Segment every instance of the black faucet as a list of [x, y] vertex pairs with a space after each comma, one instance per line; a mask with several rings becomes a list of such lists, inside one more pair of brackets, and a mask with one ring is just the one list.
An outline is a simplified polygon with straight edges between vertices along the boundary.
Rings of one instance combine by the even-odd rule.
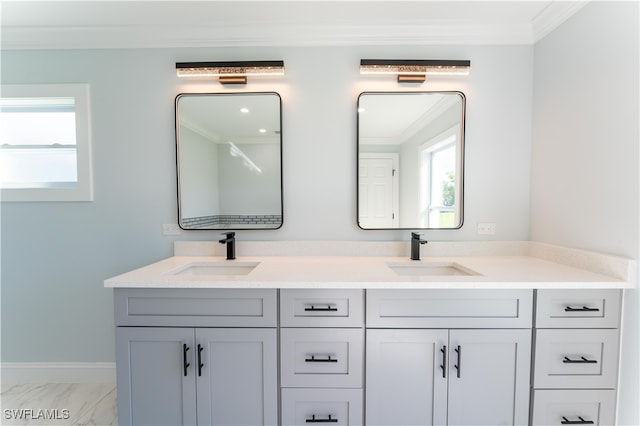
[[227, 254], [227, 260], [232, 260], [236, 258], [235, 255], [235, 232], [227, 232], [222, 234], [227, 236], [223, 239], [219, 240], [219, 243], [224, 244], [226, 244]]
[[421, 244], [425, 244], [429, 241], [423, 240], [420, 238], [420, 234], [413, 232], [411, 234], [411, 259], [414, 260], [420, 260], [420, 246]]

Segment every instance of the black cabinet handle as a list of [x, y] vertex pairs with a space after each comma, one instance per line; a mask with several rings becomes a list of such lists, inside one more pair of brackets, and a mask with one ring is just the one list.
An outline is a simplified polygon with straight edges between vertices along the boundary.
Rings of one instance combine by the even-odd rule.
[[330, 416], [329, 414], [327, 418], [319, 418], [318, 420], [314, 414], [311, 419], [306, 419], [306, 423], [337, 423], [339, 419], [335, 418], [332, 418], [331, 414]]
[[579, 308], [574, 308], [570, 306], [566, 306], [564, 310], [567, 312], [597, 312], [601, 309], [597, 308], [592, 308], [584, 306]]
[[454, 349], [457, 353], [457, 364], [453, 366], [456, 368], [457, 372], [457, 378], [460, 378], [461, 376], [461, 346], [459, 345]]
[[593, 363], [593, 364], [597, 363], [597, 360], [591, 360], [581, 356], [579, 360], [573, 359], [571, 359], [565, 356], [562, 362], [565, 363], [580, 363], [578, 364]]
[[446, 378], [446, 371], [447, 357], [446, 353], [447, 347], [448, 346], [444, 345], [443, 346], [440, 350], [442, 353], [442, 365], [440, 365], [440, 367], [442, 370], [442, 377], [445, 378]]
[[563, 415], [562, 419], [561, 424], [594, 424], [594, 422], [590, 420], [586, 420], [579, 416], [578, 417], [579, 420], [569, 420], [565, 417]]
[[307, 307], [303, 310], [307, 311], [316, 312], [323, 312], [321, 311], [328, 312], [326, 311], [333, 312], [338, 311], [337, 307], [334, 307], [330, 305], [328, 305], [325, 307], [317, 307], [314, 305], [309, 306], [311, 307]]
[[199, 377], [202, 376], [202, 368], [204, 365], [202, 362], [202, 352], [204, 348], [203, 348], [199, 343], [197, 347], [198, 349], [198, 375]]
[[326, 358], [315, 358], [315, 355], [311, 355], [311, 358], [305, 358], [305, 362], [327, 363], [336, 363], [339, 361], [328, 354]]
[[187, 344], [183, 344], [183, 365], [184, 375], [186, 378], [187, 374], [187, 370], [190, 365], [190, 364], [187, 360], [187, 353], [189, 350], [189, 346], [188, 348]]

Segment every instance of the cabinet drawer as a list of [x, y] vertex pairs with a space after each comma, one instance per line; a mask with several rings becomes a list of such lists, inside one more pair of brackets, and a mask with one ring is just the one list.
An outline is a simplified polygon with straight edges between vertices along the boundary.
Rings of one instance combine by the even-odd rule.
[[536, 345], [534, 383], [534, 388], [612, 388], [616, 387], [618, 350], [618, 330], [604, 329], [595, 329], [573, 330], [536, 330]]
[[368, 328], [530, 328], [532, 323], [532, 308], [533, 290], [527, 290], [368, 290], [367, 295], [367, 310], [366, 323]]
[[615, 390], [534, 390], [532, 424], [538, 426], [593, 424], [597, 426], [613, 425], [615, 412]]
[[621, 290], [537, 290], [536, 328], [618, 328], [620, 315]]
[[203, 327], [213, 326], [264, 327], [277, 327], [277, 312], [276, 290], [271, 289], [114, 289], [115, 320], [116, 326], [169, 326], [178, 327], [182, 326]]
[[280, 318], [282, 327], [361, 327], [363, 323], [363, 290], [312, 290], [282, 289], [280, 293]]
[[321, 424], [344, 425], [354, 426], [363, 424], [363, 416], [362, 389], [282, 389], [282, 425], [312, 425], [317, 423]]
[[363, 329], [291, 329], [281, 329], [281, 382], [283, 387], [362, 387], [363, 351]]

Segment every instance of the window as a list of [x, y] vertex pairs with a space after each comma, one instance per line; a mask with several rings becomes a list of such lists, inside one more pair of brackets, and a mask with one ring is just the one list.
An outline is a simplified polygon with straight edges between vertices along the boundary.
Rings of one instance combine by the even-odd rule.
[[92, 189], [88, 101], [89, 95], [88, 84], [61, 84], [59, 85], [3, 85], [1, 89], [0, 108], [0, 180], [2, 201], [92, 201]]
[[420, 149], [421, 174], [420, 203], [420, 219], [423, 227], [432, 228], [455, 228], [459, 222], [456, 212], [456, 205], [459, 192], [456, 180], [456, 167], [457, 134], [455, 129], [451, 129], [422, 145]]

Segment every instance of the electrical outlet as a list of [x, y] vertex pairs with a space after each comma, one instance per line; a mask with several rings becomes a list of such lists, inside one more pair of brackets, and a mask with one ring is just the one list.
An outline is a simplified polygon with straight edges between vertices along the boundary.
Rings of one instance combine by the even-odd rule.
[[174, 235], [180, 235], [181, 233], [180, 227], [176, 224], [163, 224], [162, 227], [162, 231], [163, 235], [169, 236]]
[[477, 234], [480, 235], [495, 235], [496, 231], [496, 224], [494, 223], [478, 223], [477, 228]]

